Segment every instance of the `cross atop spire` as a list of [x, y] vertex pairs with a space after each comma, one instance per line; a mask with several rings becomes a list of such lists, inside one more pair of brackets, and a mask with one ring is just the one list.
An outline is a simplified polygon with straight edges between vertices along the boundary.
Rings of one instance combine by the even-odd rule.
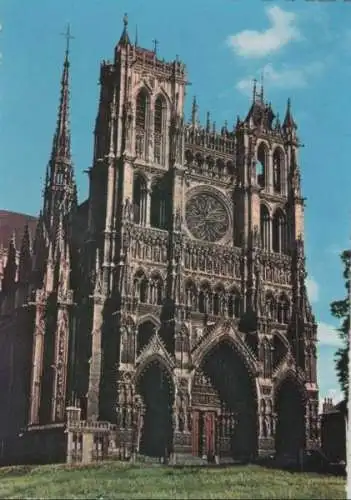
[[70, 44], [70, 40], [74, 39], [75, 37], [71, 35], [70, 24], [68, 23], [66, 28], [66, 32], [60, 34], [66, 38], [66, 56], [67, 58], [69, 54]]

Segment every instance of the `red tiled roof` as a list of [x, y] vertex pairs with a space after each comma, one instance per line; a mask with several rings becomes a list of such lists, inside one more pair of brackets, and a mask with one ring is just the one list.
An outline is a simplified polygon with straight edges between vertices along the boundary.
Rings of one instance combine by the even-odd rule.
[[8, 245], [13, 233], [15, 233], [16, 239], [16, 246], [19, 250], [23, 234], [25, 225], [28, 224], [29, 231], [32, 239], [34, 238], [38, 218], [25, 214], [19, 213], [2, 210], [0, 210], [0, 246], [2, 243], [5, 249]]

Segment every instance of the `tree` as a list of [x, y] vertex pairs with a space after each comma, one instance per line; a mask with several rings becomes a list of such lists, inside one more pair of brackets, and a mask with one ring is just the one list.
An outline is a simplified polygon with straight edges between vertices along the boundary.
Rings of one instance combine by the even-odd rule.
[[351, 250], [347, 250], [341, 253], [341, 258], [343, 265], [343, 275], [345, 282], [345, 286], [347, 293], [346, 298], [342, 300], [332, 302], [330, 306], [331, 308], [331, 314], [341, 322], [338, 330], [342, 345], [337, 351], [335, 355], [335, 363], [337, 375], [340, 384], [346, 400], [348, 400], [348, 392], [349, 376], [348, 372], [349, 358], [349, 350], [350, 340], [349, 336], [350, 326], [350, 296], [351, 274]]

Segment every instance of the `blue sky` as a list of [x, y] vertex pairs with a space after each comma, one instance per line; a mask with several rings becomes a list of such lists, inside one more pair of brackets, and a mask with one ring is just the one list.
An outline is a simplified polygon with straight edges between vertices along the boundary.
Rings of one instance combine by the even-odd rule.
[[351, 4], [341, 0], [331, 2], [236, 0], [179, 0], [175, 3], [159, 0], [12, 0], [0, 0], [0, 50], [2, 54], [0, 69], [0, 153], [1, 163], [0, 208], [37, 214], [41, 207], [41, 194], [45, 169], [49, 157], [57, 110], [59, 86], [65, 43], [60, 34], [69, 20], [74, 37], [71, 50], [71, 114], [72, 146], [81, 201], [87, 196], [87, 178], [83, 171], [90, 166], [92, 158], [93, 130], [98, 101], [99, 61], [113, 57], [114, 47], [121, 34], [123, 13], [128, 11], [130, 32], [133, 37], [137, 23], [139, 44], [151, 48], [153, 38], [159, 39], [159, 55], [172, 60], [177, 53], [186, 64], [191, 84], [188, 88], [187, 113], [192, 96], [196, 93], [203, 121], [207, 110], [219, 126], [226, 120], [231, 124], [248, 112], [252, 80], [263, 72], [266, 98], [272, 102], [274, 110], [284, 114], [287, 97], [291, 96], [294, 115], [299, 127], [299, 135], [305, 146], [301, 152], [303, 192], [307, 199], [305, 224], [310, 296], [319, 325], [319, 381], [321, 395], [340, 395], [332, 358], [339, 341], [333, 331], [335, 324], [329, 313], [329, 302], [344, 295], [339, 252], [349, 246], [350, 226], [350, 205], [348, 194], [351, 178], [348, 148], [351, 140], [350, 114], [351, 40]]

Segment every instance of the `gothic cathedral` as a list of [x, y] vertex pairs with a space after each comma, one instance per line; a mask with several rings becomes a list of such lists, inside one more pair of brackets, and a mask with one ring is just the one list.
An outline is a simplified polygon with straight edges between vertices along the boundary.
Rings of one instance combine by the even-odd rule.
[[205, 125], [199, 123], [197, 102], [193, 100], [191, 120], [183, 118], [187, 79], [185, 66], [178, 58], [171, 63], [159, 59], [156, 50], [147, 50], [130, 41], [125, 17], [123, 33], [115, 49], [113, 62], [102, 61], [100, 75], [101, 92], [95, 128], [94, 157], [89, 173], [89, 198], [79, 205], [71, 157], [69, 118], [69, 53], [67, 48], [63, 69], [59, 115], [44, 187], [44, 202], [33, 239], [26, 227], [17, 260], [13, 240], [9, 247], [0, 298], [0, 460], [4, 463], [63, 461], [86, 462], [107, 458], [164, 457], [178, 464], [187, 459], [220, 462], [275, 454], [293, 456], [319, 445], [318, 412], [318, 388], [316, 378], [316, 324], [305, 289], [304, 200], [301, 194], [297, 129], [289, 100], [282, 124], [264, 97], [263, 87], [254, 85], [251, 107], [246, 117], [217, 130], [208, 113]]

